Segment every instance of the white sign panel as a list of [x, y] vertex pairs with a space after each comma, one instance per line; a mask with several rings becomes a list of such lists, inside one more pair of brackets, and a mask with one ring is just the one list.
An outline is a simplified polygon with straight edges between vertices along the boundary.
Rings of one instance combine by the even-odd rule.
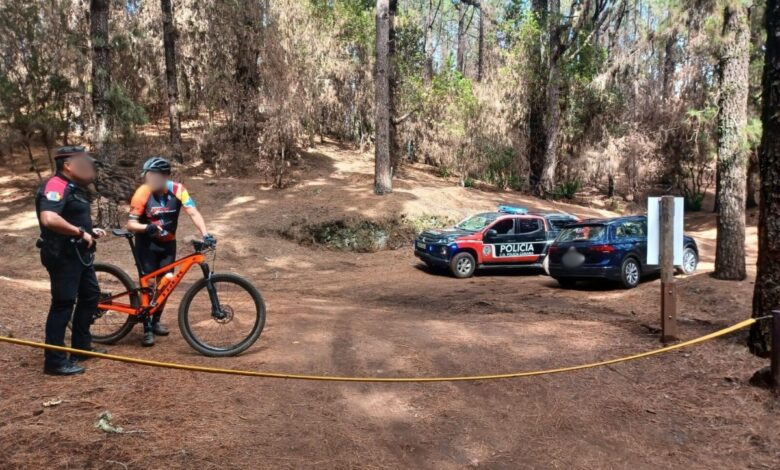
[[[647, 215], [648, 225], [647, 260], [647, 265], [658, 265], [660, 262], [660, 197], [652, 197], [648, 199], [648, 211]], [[684, 214], [684, 198], [675, 196], [674, 201], [673, 240], [674, 251], [673, 256], [673, 262], [675, 266], [680, 266], [683, 262], [683, 236]]]

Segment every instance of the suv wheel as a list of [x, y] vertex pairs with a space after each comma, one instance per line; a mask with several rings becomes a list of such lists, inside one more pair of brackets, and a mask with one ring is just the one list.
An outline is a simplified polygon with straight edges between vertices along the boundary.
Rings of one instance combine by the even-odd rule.
[[556, 278], [556, 280], [562, 288], [566, 289], [570, 289], [575, 287], [577, 282], [577, 280], [573, 278]]
[[634, 257], [629, 257], [624, 260], [621, 267], [621, 282], [624, 288], [633, 288], [637, 286], [641, 278], [641, 268], [638, 261]]
[[689, 246], [684, 248], [683, 255], [683, 261], [682, 265], [676, 268], [678, 274], [690, 275], [694, 273], [697, 267], [698, 263], [698, 256], [694, 249]]
[[450, 260], [450, 272], [457, 278], [467, 278], [472, 276], [476, 269], [476, 262], [474, 257], [469, 252], [459, 252]]

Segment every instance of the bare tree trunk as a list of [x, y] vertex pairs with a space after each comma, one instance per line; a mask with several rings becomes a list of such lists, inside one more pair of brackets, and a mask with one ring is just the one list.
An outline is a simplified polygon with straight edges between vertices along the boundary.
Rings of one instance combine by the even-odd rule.
[[434, 55], [433, 28], [435, 20], [441, 5], [442, 0], [436, 0], [436, 4], [434, 9], [434, 0], [429, 0], [428, 11], [426, 16], [425, 31], [424, 30], [425, 40], [424, 44], [425, 52], [425, 79], [426, 83], [430, 83], [433, 77], [433, 60]]
[[751, 151], [750, 153], [747, 172], [747, 185], [746, 208], [751, 208], [758, 207], [759, 201], [760, 185], [761, 185], [759, 172], [758, 157], [755, 151]]
[[466, 14], [469, 6], [463, 2], [459, 2], [457, 6], [458, 12], [457, 46], [456, 55], [456, 68], [461, 74], [465, 75], [465, 54], [467, 34], [467, 23]]
[[28, 154], [29, 162], [30, 160], [31, 169], [35, 171], [38, 177], [39, 181], [42, 181], [42, 175], [35, 159], [32, 153], [30, 143], [26, 141], [23, 144], [27, 150]]
[[[763, 76], [763, 101], [762, 118], [763, 130], [759, 158], [761, 181], [761, 194], [759, 204], [759, 243], [757, 272], [753, 302], [753, 317], [761, 317], [769, 314], [780, 305], [780, 198], [776, 198], [780, 191], [780, 0], [767, 0], [766, 19], [767, 36]], [[753, 325], [750, 332], [749, 345], [751, 352], [762, 357], [768, 356], [772, 347], [780, 347], [771, 343], [770, 322], [761, 322]]]
[[724, 8], [723, 49], [721, 59], [721, 88], [719, 102], [718, 127], [718, 170], [717, 175], [720, 185], [718, 195], [717, 239], [714, 277], [721, 279], [740, 280], [746, 278], [745, 253], [745, 204], [746, 182], [746, 160], [742, 142], [742, 130], [747, 123], [748, 83], [748, 71], [750, 47], [750, 34], [749, 9], [741, 4], [733, 4]]
[[111, 84], [110, 52], [109, 33], [110, 0], [90, 0], [90, 37], [92, 48], [92, 99], [94, 120], [93, 121], [93, 141], [94, 149], [102, 160], [106, 161], [110, 157], [107, 153], [106, 145], [110, 135], [110, 111], [107, 97]]
[[163, 25], [163, 40], [165, 55], [165, 67], [167, 87], [170, 134], [170, 141], [173, 159], [180, 163], [183, 162], [181, 143], [181, 127], [178, 109], [178, 99], [179, 97], [177, 79], [176, 64], [176, 40], [177, 32], [174, 23], [173, 10], [171, 0], [161, 0], [161, 6]]
[[375, 149], [375, 194], [382, 195], [392, 192], [392, 151], [393, 145], [392, 126], [393, 108], [392, 83], [393, 67], [392, 46], [391, 41], [394, 16], [397, 5], [397, 0], [377, 0], [376, 23], [376, 60], [375, 83], [376, 128]]
[[478, 42], [478, 49], [477, 72], [477, 82], [482, 81], [484, 73], [484, 55], [485, 51], [484, 40], [484, 28], [485, 24], [484, 11], [482, 7], [479, 7]]
[[559, 22], [560, 10], [560, 0], [550, 0], [549, 5], [548, 23], [549, 39], [549, 58], [548, 65], [549, 69], [545, 93], [546, 105], [546, 114], [544, 124], [546, 139], [541, 176], [538, 191], [541, 195], [548, 195], [553, 191], [556, 184], [556, 173], [558, 161], [558, 136], [560, 128], [560, 108], [559, 71], [561, 56], [561, 34]]
[[236, 113], [236, 122], [234, 132], [235, 140], [254, 145], [257, 138], [257, 112], [256, 93], [260, 83], [258, 67], [259, 46], [260, 20], [265, 12], [260, 11], [253, 1], [241, 0], [239, 4], [243, 15], [242, 23], [237, 29], [237, 36], [238, 46], [236, 54], [236, 65], [235, 78], [242, 91], [242, 95], [239, 99], [235, 109]]
[[[545, 48], [542, 39], [538, 38], [534, 53], [529, 59], [537, 78], [532, 85], [529, 95], [528, 142], [528, 161], [530, 169], [529, 184], [534, 189], [538, 188], [541, 180], [546, 142], [544, 119], [546, 115], [546, 101], [545, 97], [546, 83], [544, 72], [543, 52]], [[532, 9], [541, 28], [546, 25], [548, 14], [548, 5], [547, 0], [533, 0]]]
[[672, 30], [667, 40], [665, 46], [663, 72], [662, 91], [662, 95], [664, 102], [668, 102], [671, 97], [671, 91], [674, 80], [675, 65], [674, 48], [677, 41], [677, 34], [675, 30]]

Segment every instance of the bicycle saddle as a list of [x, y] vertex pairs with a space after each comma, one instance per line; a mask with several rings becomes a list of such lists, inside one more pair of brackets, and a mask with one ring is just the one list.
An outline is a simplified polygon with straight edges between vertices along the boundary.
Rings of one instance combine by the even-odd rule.
[[115, 236], [127, 238], [131, 238], [135, 235], [132, 233], [127, 230], [123, 229], [113, 229], [111, 233]]

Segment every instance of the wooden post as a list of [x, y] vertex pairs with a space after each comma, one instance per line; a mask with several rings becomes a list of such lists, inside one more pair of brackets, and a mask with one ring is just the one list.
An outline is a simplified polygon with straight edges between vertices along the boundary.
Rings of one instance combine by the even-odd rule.
[[678, 338], [677, 319], [677, 297], [676, 284], [674, 276], [673, 252], [674, 248], [674, 196], [663, 196], [660, 200], [660, 251], [661, 273], [661, 317], [662, 335], [661, 339], [664, 343], [674, 341]]
[[770, 364], [771, 380], [771, 384], [776, 392], [780, 393], [780, 310], [776, 310], [772, 312], [773, 316], [772, 320], [771, 351], [771, 360]]

